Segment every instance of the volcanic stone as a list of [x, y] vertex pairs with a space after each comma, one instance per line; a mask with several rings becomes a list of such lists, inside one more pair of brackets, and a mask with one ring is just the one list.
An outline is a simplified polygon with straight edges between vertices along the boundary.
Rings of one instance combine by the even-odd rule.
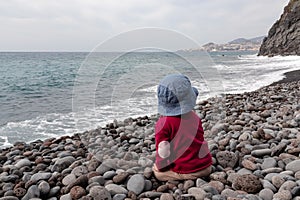
[[233, 181], [233, 188], [237, 190], [241, 190], [246, 192], [249, 193], [257, 193], [262, 189], [262, 185], [258, 177], [254, 175], [250, 174], [246, 174], [238, 177]]
[[73, 186], [75, 187], [71, 188], [70, 193], [71, 197], [73, 198], [71, 199], [79, 199], [85, 195], [86, 193], [85, 189], [79, 186]]
[[92, 198], [93, 196], [93, 199], [102, 199], [109, 200], [113, 199], [111, 197], [111, 195], [107, 189], [101, 186], [93, 186], [90, 190], [90, 194]]
[[216, 155], [217, 160], [220, 165], [225, 168], [228, 167], [234, 168], [234, 167], [236, 164], [238, 160], [238, 159], [235, 153], [227, 151], [220, 151], [222, 152], [218, 152]]

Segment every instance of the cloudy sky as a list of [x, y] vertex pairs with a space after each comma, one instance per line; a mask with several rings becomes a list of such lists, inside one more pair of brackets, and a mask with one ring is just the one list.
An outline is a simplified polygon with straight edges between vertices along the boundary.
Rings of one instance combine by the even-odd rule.
[[121, 1], [113, 0], [0, 0], [0, 22], [1, 28], [0, 47], [0, 51], [90, 51], [103, 41], [125, 31], [129, 31], [137, 28], [150, 27], [155, 27], [168, 29], [180, 32], [192, 38], [202, 45], [209, 42], [222, 43], [241, 37], [250, 38], [258, 36], [266, 35], [269, 29], [275, 21], [279, 18], [283, 11], [284, 6], [288, 4], [288, 0], [125, 0]]

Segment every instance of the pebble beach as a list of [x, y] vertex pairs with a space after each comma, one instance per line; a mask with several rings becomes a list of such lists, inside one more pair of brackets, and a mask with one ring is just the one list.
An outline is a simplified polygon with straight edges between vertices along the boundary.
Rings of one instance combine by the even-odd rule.
[[223, 200], [237, 200], [241, 199], [256, 200], [300, 200], [300, 194], [300, 100], [300, 81], [293, 79], [286, 81], [288, 74], [285, 81], [270, 85], [255, 91], [241, 94], [228, 94], [199, 102], [195, 108], [195, 112], [201, 117], [205, 134], [213, 159], [213, 171], [209, 177], [192, 180], [160, 182], [154, 176], [152, 171], [155, 155], [154, 126], [158, 115], [129, 118], [122, 121], [115, 120], [103, 127], [70, 136], [40, 140], [30, 143], [18, 142], [12, 147], [0, 150], [0, 200], [27, 200], [31, 199], [64, 200], [78, 199], [89, 200], [159, 199], [164, 200], [200, 200], [204, 199]]

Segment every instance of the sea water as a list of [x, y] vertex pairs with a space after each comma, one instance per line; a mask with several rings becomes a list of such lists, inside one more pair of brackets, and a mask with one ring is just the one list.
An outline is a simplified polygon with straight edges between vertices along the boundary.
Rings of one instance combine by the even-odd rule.
[[122, 120], [126, 118], [156, 114], [157, 108], [156, 88], [160, 79], [167, 74], [174, 73], [184, 73], [190, 78], [192, 83], [199, 91], [198, 101], [226, 93], [240, 93], [254, 90], [282, 79], [285, 72], [300, 69], [300, 56], [274, 57], [258, 57], [256, 52], [213, 52], [209, 53], [189, 52], [141, 52], [119, 53], [51, 52], [1, 52], [0, 57], [0, 147], [7, 147], [18, 141], [30, 142], [35, 140], [72, 134], [103, 126], [115, 119]]

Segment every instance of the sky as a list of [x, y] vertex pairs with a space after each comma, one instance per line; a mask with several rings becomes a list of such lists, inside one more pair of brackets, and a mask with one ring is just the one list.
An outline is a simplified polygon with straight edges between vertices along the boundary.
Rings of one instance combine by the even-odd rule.
[[[0, 47], [0, 51], [91, 51], [98, 45], [110, 38], [122, 33], [146, 27], [154, 27], [162, 29], [172, 30], [190, 37], [198, 43], [203, 45], [209, 42], [222, 43], [226, 43], [237, 38], [253, 38], [259, 36], [267, 35], [269, 29], [279, 18], [288, 2], [288, 0], [124, 0], [120, 1], [114, 0], [0, 0], [0, 24], [1, 28]], [[146, 34], [145, 37], [152, 37]], [[183, 45], [182, 48], [188, 48]]]

